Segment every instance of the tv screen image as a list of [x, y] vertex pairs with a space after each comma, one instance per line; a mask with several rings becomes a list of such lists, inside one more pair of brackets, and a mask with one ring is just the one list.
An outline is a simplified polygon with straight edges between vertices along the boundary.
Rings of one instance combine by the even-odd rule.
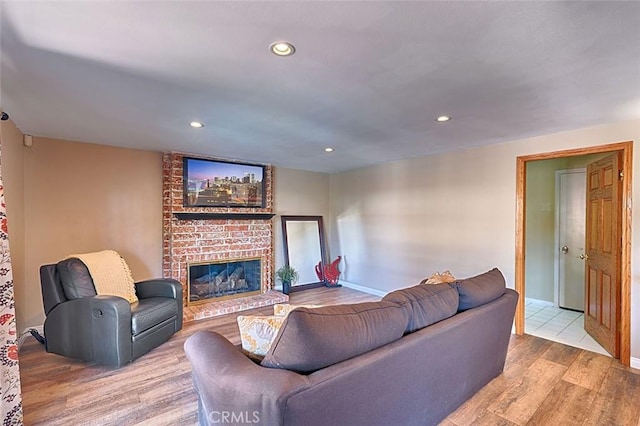
[[265, 167], [266, 166], [187, 157], [183, 158], [184, 186], [184, 207], [264, 207]]

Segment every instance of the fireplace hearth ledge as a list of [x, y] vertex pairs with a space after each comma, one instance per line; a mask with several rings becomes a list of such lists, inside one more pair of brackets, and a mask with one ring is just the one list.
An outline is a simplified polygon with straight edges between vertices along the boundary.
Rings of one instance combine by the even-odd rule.
[[288, 303], [289, 296], [275, 290], [271, 290], [261, 294], [218, 301], [213, 300], [209, 303], [197, 305], [193, 305], [183, 308], [183, 318], [184, 322], [189, 322], [242, 311], [282, 303]]

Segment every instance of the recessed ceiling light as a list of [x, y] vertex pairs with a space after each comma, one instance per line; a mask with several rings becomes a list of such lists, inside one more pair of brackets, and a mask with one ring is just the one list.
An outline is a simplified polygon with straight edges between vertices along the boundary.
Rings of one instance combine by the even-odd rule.
[[190, 126], [196, 128], [200, 128], [204, 127], [204, 124], [200, 123], [202, 122], [193, 121], [191, 123], [190, 121]]
[[449, 116], [443, 115], [436, 118], [436, 121], [441, 122], [446, 122], [450, 120], [452, 118]]
[[325, 148], [325, 152], [333, 152], [334, 150], [334, 149], [330, 147], [326, 147], [328, 148]]
[[272, 53], [278, 56], [292, 56], [295, 52], [295, 47], [291, 43], [284, 41], [278, 41], [280, 42], [275, 42], [271, 44], [269, 48]]

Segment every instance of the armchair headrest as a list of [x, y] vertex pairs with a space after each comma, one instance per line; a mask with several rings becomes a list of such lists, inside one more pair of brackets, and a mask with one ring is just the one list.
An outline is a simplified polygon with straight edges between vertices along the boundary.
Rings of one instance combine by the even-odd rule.
[[97, 294], [92, 277], [87, 267], [82, 261], [77, 258], [69, 258], [57, 263], [56, 268], [66, 298], [70, 300], [79, 298], [95, 296]]
[[138, 301], [135, 288], [135, 283], [129, 267], [117, 251], [107, 249], [102, 251], [72, 255], [67, 258], [76, 258], [83, 263], [91, 278], [94, 290], [99, 295], [110, 295], [125, 298], [130, 304]]
[[42, 296], [45, 315], [48, 315], [51, 310], [59, 304], [64, 302], [67, 300], [61, 285], [55, 264], [48, 264], [40, 266], [40, 275]]

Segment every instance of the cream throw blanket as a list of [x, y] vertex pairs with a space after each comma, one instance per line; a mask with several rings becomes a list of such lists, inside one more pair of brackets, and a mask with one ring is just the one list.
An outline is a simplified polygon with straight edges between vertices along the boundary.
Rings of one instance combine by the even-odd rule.
[[104, 250], [99, 252], [69, 255], [68, 258], [78, 258], [85, 264], [92, 278], [98, 295], [112, 295], [121, 297], [127, 299], [131, 304], [138, 301], [135, 291], [134, 280], [131, 272], [128, 266], [124, 260], [116, 251], [110, 250]]

